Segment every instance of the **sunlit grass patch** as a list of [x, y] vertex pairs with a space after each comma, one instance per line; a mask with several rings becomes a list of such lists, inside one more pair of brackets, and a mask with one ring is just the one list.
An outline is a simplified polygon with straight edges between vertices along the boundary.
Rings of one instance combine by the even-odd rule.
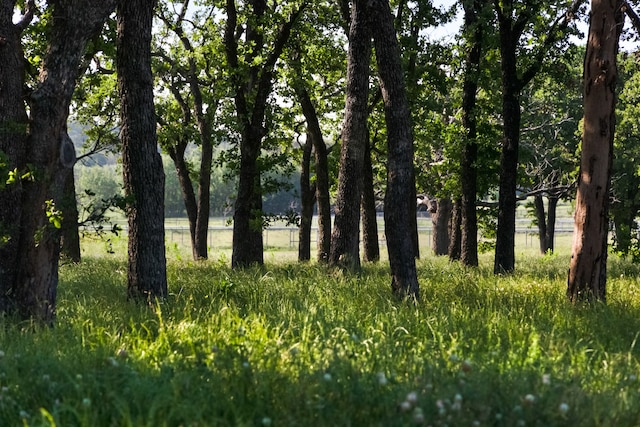
[[611, 259], [608, 303], [576, 308], [565, 300], [567, 256], [520, 257], [516, 274], [494, 277], [489, 260], [483, 258], [479, 269], [468, 269], [444, 259], [425, 256], [418, 263], [422, 299], [417, 305], [398, 301], [391, 296], [388, 264], [365, 264], [360, 275], [333, 271], [315, 263], [269, 263], [265, 266], [233, 271], [224, 257], [205, 262], [169, 261], [168, 272], [170, 298], [149, 308], [126, 299], [126, 263], [122, 256], [87, 257], [82, 264], [62, 266], [57, 324], [54, 329], [34, 331], [29, 325], [16, 325], [5, 319], [0, 335], [0, 425], [58, 426], [167, 425], [364, 425], [631, 426], [640, 424], [639, 348], [640, 304], [637, 267], [617, 259]]

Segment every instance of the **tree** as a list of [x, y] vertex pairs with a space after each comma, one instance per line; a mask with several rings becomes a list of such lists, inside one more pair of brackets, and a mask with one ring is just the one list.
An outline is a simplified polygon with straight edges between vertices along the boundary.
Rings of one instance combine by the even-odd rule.
[[123, 154], [123, 171], [129, 231], [128, 248], [128, 293], [130, 297], [150, 302], [167, 296], [166, 258], [164, 240], [164, 173], [157, 143], [156, 128], [157, 121], [154, 108], [153, 91], [153, 76], [151, 70], [151, 32], [155, 2], [144, 0], [119, 0], [117, 7], [118, 18], [117, 57], [118, 86], [121, 102], [121, 135]]
[[460, 209], [461, 217], [461, 263], [468, 266], [478, 266], [478, 257], [477, 234], [478, 233], [476, 203], [477, 193], [477, 163], [478, 159], [477, 128], [477, 110], [476, 103], [481, 64], [484, 29], [481, 15], [488, 1], [480, 0], [467, 0], [462, 2], [464, 10], [464, 23], [463, 31], [466, 43], [466, 56], [464, 64], [462, 111], [462, 122], [466, 132], [466, 140], [463, 147], [460, 172], [461, 187]]
[[393, 23], [388, 0], [375, 0], [367, 2], [370, 12], [378, 73], [384, 106], [387, 129], [387, 186], [385, 196], [385, 229], [392, 279], [391, 287], [397, 297], [419, 299], [419, 290], [415, 260], [416, 254], [414, 241], [416, 209], [416, 196], [413, 157], [413, 137], [409, 105], [405, 88], [400, 49]]
[[576, 200], [574, 238], [568, 278], [567, 296], [572, 303], [587, 300], [606, 301], [606, 271], [608, 240], [608, 219], [610, 179], [616, 118], [615, 114], [618, 44], [624, 20], [621, 0], [613, 2], [598, 0], [592, 0], [589, 27], [589, 33], [584, 65], [584, 113], [582, 147]]
[[[165, 53], [166, 46], [159, 46], [155, 54], [164, 61], [155, 69], [162, 72], [162, 79], [178, 104], [181, 115], [179, 123], [171, 122], [165, 117], [161, 119], [164, 134], [168, 134], [163, 139], [163, 145], [174, 163], [179, 180], [189, 221], [193, 259], [198, 260], [207, 258], [207, 240], [209, 220], [211, 172], [213, 160], [213, 145], [212, 138], [214, 117], [219, 100], [215, 93], [218, 84], [215, 64], [218, 60], [215, 46], [219, 41], [208, 26], [195, 24], [193, 31], [197, 30], [204, 34], [188, 34], [184, 27], [189, 20], [186, 15], [191, 1], [183, 0], [174, 21], [167, 10], [160, 10], [159, 15], [168, 30], [176, 36], [180, 46]], [[185, 156], [186, 150], [193, 138], [191, 127], [195, 127], [201, 152], [196, 195], [191, 178], [191, 171]], [[192, 38], [207, 40], [207, 48], [194, 45]], [[213, 95], [207, 93], [207, 87]]]
[[371, 58], [371, 36], [365, 2], [358, 0], [352, 3], [347, 56], [346, 101], [341, 143], [340, 165], [338, 179], [338, 190], [334, 209], [335, 215], [329, 259], [329, 264], [334, 266], [341, 265], [353, 270], [360, 269], [359, 245], [360, 225], [360, 206], [362, 191], [362, 175], [367, 137], [367, 107], [369, 91], [369, 69]]
[[[498, 224], [496, 234], [496, 248], [494, 264], [494, 274], [513, 272], [515, 265], [515, 219], [517, 200], [516, 191], [521, 119], [520, 95], [523, 89], [539, 71], [550, 49], [565, 35], [565, 31], [583, 1], [577, 0], [550, 23], [545, 23], [541, 26], [537, 25], [539, 21], [544, 22], [545, 17], [550, 16], [553, 9], [543, 2], [495, 1], [494, 5], [499, 28], [502, 89], [502, 106], [503, 134], [500, 164], [500, 174], [498, 208]], [[532, 48], [532, 52], [519, 58], [520, 42], [528, 29], [533, 29], [534, 33], [529, 37], [536, 37], [541, 41]]]
[[[239, 267], [263, 263], [263, 244], [262, 231], [263, 225], [261, 173], [259, 159], [263, 139], [267, 132], [265, 125], [265, 117], [267, 113], [267, 102], [271, 93], [275, 66], [289, 38], [291, 30], [306, 4], [290, 5], [290, 12], [284, 17], [270, 10], [266, 0], [251, 0], [247, 2], [247, 21], [243, 22], [238, 19], [238, 11], [234, 0], [227, 0], [226, 5], [227, 18], [224, 33], [224, 47], [236, 109], [237, 131], [240, 135], [240, 155], [238, 193], [235, 205], [234, 220], [232, 266]], [[276, 29], [275, 33], [267, 33], [267, 19], [272, 13], [281, 19], [271, 23]], [[245, 34], [244, 56], [241, 56], [239, 38]]]
[[[3, 310], [16, 313], [23, 318], [31, 318], [38, 322], [49, 324], [55, 319], [61, 217], [59, 207], [67, 169], [73, 167], [75, 154], [66, 137], [66, 125], [69, 105], [81, 68], [80, 64], [88, 41], [99, 32], [115, 5], [113, 1], [100, 2], [84, 1], [74, 2], [50, 1], [47, 6], [51, 11], [50, 18], [45, 20], [47, 49], [35, 87], [27, 96], [19, 96], [20, 103], [9, 103], [9, 115], [13, 140], [7, 144], [6, 151], [11, 158], [12, 171], [10, 180], [22, 179], [10, 197], [20, 196], [19, 204], [7, 207], [20, 213], [13, 217], [15, 228], [10, 228], [8, 237], [14, 246], [14, 254], [0, 270], [8, 277], [0, 280], [6, 288]], [[12, 67], [10, 60], [22, 54], [20, 33], [29, 20], [24, 19], [14, 28], [11, 17], [16, 2], [6, 1], [1, 4], [9, 19], [2, 22], [12, 43], [7, 51], [7, 64]], [[23, 86], [26, 82], [23, 69], [19, 67], [11, 70], [19, 74], [8, 80], [10, 89], [20, 78]], [[29, 103], [29, 123], [20, 120], [26, 116], [25, 98]], [[28, 9], [35, 7], [34, 2], [27, 2]], [[27, 10], [26, 17], [32, 13]], [[22, 144], [19, 148], [13, 144]]]

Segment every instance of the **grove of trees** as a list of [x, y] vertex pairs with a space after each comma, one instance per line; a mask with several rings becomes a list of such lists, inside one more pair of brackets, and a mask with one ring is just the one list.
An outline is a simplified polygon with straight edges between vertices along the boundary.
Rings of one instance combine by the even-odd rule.
[[[635, 17], [633, 2], [459, 0], [440, 5], [428, 0], [284, 0], [276, 3], [263, 0], [101, 0], [0, 0], [0, 175], [0, 312], [45, 323], [54, 322], [60, 252], [80, 262], [78, 228], [87, 219], [104, 222], [107, 209], [121, 209], [128, 219], [128, 296], [147, 303], [168, 296], [164, 242], [164, 214], [184, 214], [189, 221], [193, 260], [208, 259], [207, 236], [211, 213], [226, 212], [233, 219], [233, 268], [264, 264], [263, 231], [273, 219], [286, 217], [300, 226], [299, 261], [310, 260], [312, 216], [318, 212], [318, 261], [330, 267], [360, 271], [362, 261], [375, 262], [380, 258], [377, 211], [383, 211], [392, 292], [400, 298], [419, 299], [416, 200], [429, 205], [434, 223], [434, 251], [470, 267], [478, 266], [478, 252], [488, 245], [494, 250], [494, 274], [509, 274], [515, 270], [516, 207], [527, 202], [539, 234], [541, 253], [554, 252], [556, 209], [561, 200], [575, 203], [575, 230], [567, 293], [570, 301], [605, 300], [608, 235], [613, 230], [613, 249], [624, 256], [640, 254], [637, 228], [639, 173], [634, 164], [640, 130], [636, 118], [640, 58], [635, 51], [618, 52], [620, 38], [636, 40], [636, 32], [623, 30], [625, 15]], [[75, 161], [104, 163], [101, 151], [113, 154], [108, 173], [122, 174], [122, 180], [104, 179], [96, 172], [73, 173]], [[269, 212], [268, 197], [293, 191], [300, 200]], [[447, 38], [435, 33], [440, 28], [455, 28]]]

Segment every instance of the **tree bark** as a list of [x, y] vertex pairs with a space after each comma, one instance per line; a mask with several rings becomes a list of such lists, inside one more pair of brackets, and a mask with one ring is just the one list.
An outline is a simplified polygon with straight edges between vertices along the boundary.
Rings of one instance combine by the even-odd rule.
[[[1, 170], [2, 178], [6, 181], [7, 177], [3, 174], [13, 170], [25, 172], [28, 120], [23, 95], [24, 73], [24, 56], [21, 41], [21, 28], [12, 22], [16, 0], [0, 0], [0, 40], [4, 40], [0, 45], [0, 110], [0, 150], [6, 163], [6, 170]], [[15, 183], [7, 185], [0, 191], [0, 236], [3, 242], [0, 246], [0, 312], [11, 312], [15, 305], [14, 295], [11, 295], [18, 273], [20, 226], [22, 219], [22, 183], [18, 179]]]
[[453, 202], [452, 211], [449, 224], [449, 239], [448, 254], [450, 261], [456, 261], [460, 259], [461, 255], [461, 203], [459, 199]]
[[[305, 4], [290, 14], [288, 21], [284, 23], [277, 34], [271, 52], [266, 51], [263, 27], [257, 24], [265, 15], [268, 9], [267, 2], [263, 0], [252, 0], [248, 2], [254, 19], [250, 19], [247, 25], [238, 24], [237, 10], [234, 0], [227, 0], [226, 5], [227, 19], [224, 35], [225, 54], [231, 74], [238, 124], [240, 131], [240, 164], [238, 190], [234, 214], [232, 266], [235, 268], [264, 263], [263, 254], [263, 222], [261, 176], [258, 160], [262, 146], [262, 142], [267, 130], [264, 125], [267, 108], [267, 101], [272, 89], [272, 83], [275, 66], [290, 35], [291, 29], [300, 15]], [[246, 64], [240, 64], [236, 35], [238, 25], [242, 25], [246, 35], [247, 43], [252, 47], [246, 51], [245, 59]], [[260, 58], [265, 60], [254, 61]]]
[[539, 246], [541, 254], [545, 254], [548, 248], [547, 233], [547, 224], [544, 205], [543, 197], [540, 195], [535, 195], [534, 198], [534, 205], [538, 230], [539, 240]]
[[311, 137], [308, 132], [306, 141], [303, 147], [303, 153], [301, 174], [300, 178], [301, 200], [301, 213], [299, 231], [298, 261], [309, 261], [311, 256], [311, 233], [315, 200], [315, 188], [311, 183], [310, 174], [310, 167], [313, 145], [311, 141]]
[[496, 248], [494, 264], [494, 274], [511, 273], [515, 268], [515, 224], [517, 200], [516, 195], [517, 173], [521, 118], [520, 103], [520, 87], [517, 75], [517, 68], [516, 49], [511, 45], [518, 42], [512, 36], [510, 31], [501, 31], [501, 55], [502, 89], [503, 135], [500, 163], [499, 195], [498, 204], [498, 218], [496, 236]]
[[353, 270], [360, 269], [359, 245], [360, 229], [360, 204], [362, 192], [362, 175], [367, 135], [367, 109], [369, 82], [369, 69], [371, 54], [370, 34], [367, 21], [366, 0], [357, 0], [353, 3], [349, 36], [345, 116], [343, 124], [338, 190], [335, 206], [335, 215], [329, 259], [329, 264], [335, 266], [340, 265]]
[[314, 202], [317, 201], [318, 219], [318, 232], [317, 253], [318, 261], [322, 263], [327, 262], [330, 250], [331, 240], [331, 209], [329, 187], [328, 155], [316, 109], [307, 91], [302, 82], [299, 82], [296, 86], [296, 90], [297, 96], [307, 123], [307, 142], [313, 149], [315, 160], [315, 195]]
[[391, 287], [394, 294], [401, 298], [419, 299], [419, 286], [416, 269], [415, 232], [414, 226], [416, 217], [416, 195], [413, 156], [413, 133], [401, 59], [401, 53], [388, 0], [367, 0], [370, 12], [378, 72], [384, 105], [385, 119], [387, 130], [387, 190], [385, 196], [385, 232], [392, 278]]
[[153, 95], [153, 76], [151, 70], [151, 33], [155, 2], [146, 0], [119, 0], [117, 8], [117, 56], [118, 86], [121, 103], [121, 139], [123, 147], [123, 169], [125, 193], [128, 200], [127, 208], [128, 226], [128, 295], [133, 298], [150, 302], [156, 299], [167, 297], [166, 257], [164, 239], [164, 172], [157, 145], [156, 124]]
[[476, 100], [477, 96], [480, 65], [482, 53], [483, 29], [479, 16], [486, 2], [482, 0], [463, 1], [464, 12], [464, 30], [467, 35], [469, 45], [464, 66], [465, 70], [463, 86], [462, 119], [467, 138], [463, 148], [461, 164], [461, 185], [462, 189], [461, 206], [461, 261], [463, 265], [472, 266], [478, 266], [477, 225], [476, 201], [477, 195], [477, 161], [478, 157]]
[[374, 188], [373, 171], [371, 156], [371, 144], [368, 137], [365, 152], [363, 170], [363, 186], [361, 206], [362, 212], [362, 217], [363, 237], [362, 235], [364, 253], [362, 258], [367, 262], [377, 262], [380, 258], [376, 205]]
[[434, 253], [437, 256], [447, 255], [450, 241], [449, 238], [449, 226], [452, 210], [452, 204], [450, 199], [444, 198], [440, 198], [436, 200], [436, 209], [432, 213], [433, 234], [432, 239], [432, 245]]
[[80, 239], [78, 222], [79, 216], [77, 205], [74, 172], [72, 168], [70, 169], [65, 169], [65, 173], [63, 194], [61, 202], [62, 219], [61, 252], [66, 259], [74, 263], [79, 263], [81, 259]]
[[568, 279], [567, 297], [572, 302], [588, 300], [606, 301], [606, 271], [608, 232], [608, 214], [610, 181], [615, 129], [615, 113], [618, 42], [624, 19], [621, 1], [592, 0], [588, 40], [584, 64], [584, 111], [582, 149], [576, 201], [574, 236]]

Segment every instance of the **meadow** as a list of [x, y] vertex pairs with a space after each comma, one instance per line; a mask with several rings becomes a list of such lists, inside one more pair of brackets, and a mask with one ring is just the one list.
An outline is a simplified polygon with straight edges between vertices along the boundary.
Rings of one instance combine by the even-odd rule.
[[265, 267], [233, 272], [226, 251], [213, 251], [209, 261], [194, 264], [178, 246], [168, 245], [170, 298], [149, 308], [126, 300], [126, 264], [123, 241], [113, 241], [115, 253], [105, 253], [103, 244], [88, 244], [81, 265], [61, 265], [56, 327], [42, 330], [4, 318], [0, 330], [0, 426], [558, 426], [640, 426], [640, 349], [636, 348], [640, 330], [640, 267], [615, 257], [609, 259], [608, 303], [574, 307], [565, 300], [565, 287], [569, 256], [566, 247], [555, 255], [539, 256], [532, 247], [518, 252], [517, 273], [498, 277], [492, 274], [492, 254], [483, 255], [478, 269], [467, 269], [424, 251], [418, 267], [422, 298], [417, 305], [392, 299], [387, 263], [365, 264], [360, 275], [333, 271], [315, 263], [297, 264], [288, 251], [270, 251]]

